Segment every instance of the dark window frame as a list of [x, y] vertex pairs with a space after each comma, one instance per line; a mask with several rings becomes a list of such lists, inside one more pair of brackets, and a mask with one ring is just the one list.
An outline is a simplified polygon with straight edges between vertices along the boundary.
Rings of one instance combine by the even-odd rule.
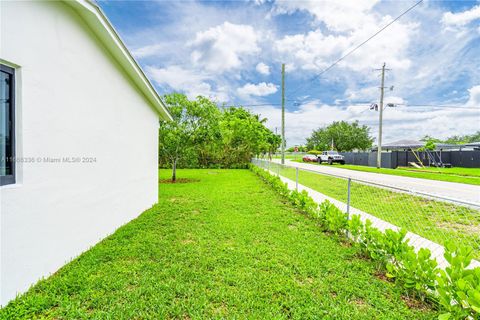
[[10, 111], [9, 109], [10, 121], [9, 129], [11, 132], [11, 159], [5, 159], [10, 161], [12, 170], [11, 174], [3, 176], [0, 176], [0, 186], [12, 184], [16, 184], [16, 164], [15, 160], [16, 154], [16, 132], [15, 119], [16, 105], [15, 92], [16, 94], [15, 85], [16, 84], [15, 77], [15, 69], [6, 65], [0, 64], [0, 71], [9, 74], [11, 78], [10, 89]]

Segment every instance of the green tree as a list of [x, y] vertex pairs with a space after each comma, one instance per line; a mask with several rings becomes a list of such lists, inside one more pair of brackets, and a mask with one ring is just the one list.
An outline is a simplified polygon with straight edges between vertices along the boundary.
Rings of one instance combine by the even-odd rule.
[[444, 143], [451, 144], [462, 144], [475, 142], [479, 142], [480, 140], [480, 130], [476, 132], [468, 135], [455, 135], [450, 137], [445, 140], [444, 139]]
[[242, 166], [247, 164], [253, 156], [263, 153], [271, 152], [272, 149], [277, 148], [276, 144], [278, 138], [273, 137], [271, 131], [264, 126], [265, 119], [260, 119], [258, 115], [255, 115], [246, 109], [241, 107], [229, 107], [224, 110], [221, 122], [221, 126], [223, 149], [223, 154], [222, 163], [227, 166]]
[[370, 128], [365, 125], [360, 126], [358, 121], [350, 123], [343, 121], [337, 121], [325, 127], [314, 130], [309, 138], [307, 138], [307, 149], [323, 150], [327, 150], [331, 148], [332, 140], [335, 149], [339, 151], [351, 151], [355, 149], [361, 150], [365, 150], [371, 147], [374, 139], [370, 135]]
[[480, 130], [472, 134], [462, 135], [454, 135], [447, 138], [443, 140], [436, 138], [433, 137], [429, 135], [424, 135], [426, 136], [419, 140], [427, 142], [427, 141], [431, 141], [435, 143], [457, 144], [464, 144], [468, 143], [479, 142], [480, 140]]
[[272, 161], [272, 155], [280, 148], [282, 139], [280, 135], [274, 133], [266, 128], [265, 127], [266, 133], [265, 131], [266, 141], [266, 153], [268, 154], [268, 158]]
[[176, 181], [176, 170], [178, 162], [187, 156], [196, 158], [197, 154], [207, 148], [209, 143], [215, 140], [216, 136], [220, 132], [216, 128], [216, 123], [220, 113], [217, 107], [206, 98], [200, 97], [196, 101], [191, 101], [183, 94], [174, 93], [164, 96], [164, 101], [174, 121], [161, 121], [159, 131], [159, 156], [170, 162], [172, 166], [172, 181]]

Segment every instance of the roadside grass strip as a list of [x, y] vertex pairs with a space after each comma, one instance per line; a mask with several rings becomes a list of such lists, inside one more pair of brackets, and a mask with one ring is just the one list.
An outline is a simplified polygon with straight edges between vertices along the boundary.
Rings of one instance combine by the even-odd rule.
[[[158, 204], [154, 206], [46, 279], [41, 281], [0, 311], [0, 319], [435, 319], [438, 314], [431, 306], [409, 295], [404, 295], [405, 290], [378, 274], [377, 262], [365, 258], [363, 249], [342, 241], [343, 233], [321, 233], [319, 220], [305, 214], [283, 193], [266, 185], [248, 170], [178, 170], [178, 177], [190, 179], [191, 183], [161, 184]], [[160, 169], [160, 179], [168, 178], [170, 171]], [[297, 202], [305, 207], [309, 204], [298, 198]]]
[[[414, 233], [442, 245], [449, 241], [454, 241], [472, 247], [474, 251], [474, 258], [480, 258], [480, 211], [475, 209], [441, 201], [437, 201], [405, 193], [397, 192], [352, 181], [350, 202], [351, 206]], [[299, 183], [312, 189], [342, 202], [347, 202], [347, 180], [317, 173], [299, 170]], [[296, 180], [296, 168], [282, 167], [279, 174], [291, 180]]]

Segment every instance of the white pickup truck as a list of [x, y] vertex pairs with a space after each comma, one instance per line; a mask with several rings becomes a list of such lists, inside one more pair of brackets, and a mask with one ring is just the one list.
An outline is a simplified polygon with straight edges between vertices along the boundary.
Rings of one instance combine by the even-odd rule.
[[321, 164], [322, 162], [326, 162], [331, 165], [335, 162], [339, 163], [343, 165], [345, 164], [344, 156], [340, 155], [337, 151], [323, 151], [322, 154], [318, 155], [317, 158], [318, 163]]

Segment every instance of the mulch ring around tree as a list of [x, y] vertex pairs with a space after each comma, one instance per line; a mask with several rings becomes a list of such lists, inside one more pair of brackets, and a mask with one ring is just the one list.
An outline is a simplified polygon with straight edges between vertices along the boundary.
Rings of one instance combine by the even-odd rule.
[[171, 184], [184, 183], [192, 183], [201, 181], [198, 179], [196, 179], [182, 178], [178, 178], [174, 181], [171, 180], [173, 179], [159, 179], [159, 183]]

